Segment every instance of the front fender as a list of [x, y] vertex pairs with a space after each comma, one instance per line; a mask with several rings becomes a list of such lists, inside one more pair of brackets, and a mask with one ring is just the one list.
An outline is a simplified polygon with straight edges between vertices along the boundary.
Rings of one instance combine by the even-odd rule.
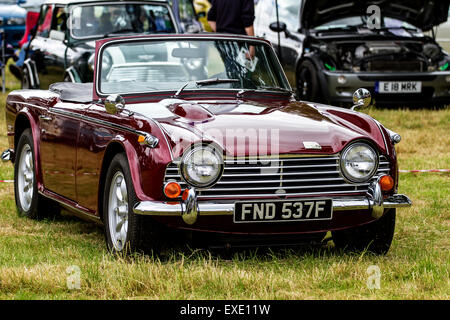
[[[32, 112], [28, 107], [23, 107], [17, 114], [14, 125], [15, 130], [14, 141], [14, 149], [16, 149], [21, 134], [25, 128], [22, 127], [24, 119], [25, 117], [31, 129], [33, 138], [33, 146], [35, 155], [34, 160], [35, 173], [36, 177], [37, 186], [39, 191], [43, 191], [44, 189], [43, 177], [42, 175], [40, 158], [40, 133], [38, 116]], [[15, 151], [17, 155], [17, 150], [15, 150]]]

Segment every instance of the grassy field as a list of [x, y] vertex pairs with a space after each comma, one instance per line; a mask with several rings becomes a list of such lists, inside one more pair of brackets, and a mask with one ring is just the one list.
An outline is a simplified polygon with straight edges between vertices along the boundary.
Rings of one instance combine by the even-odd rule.
[[[413, 202], [413, 208], [398, 210], [396, 231], [392, 247], [388, 255], [381, 257], [365, 254], [343, 254], [329, 248], [318, 248], [301, 251], [277, 251], [263, 254], [255, 252], [237, 254], [227, 260], [205, 251], [170, 251], [164, 261], [143, 255], [131, 260], [115, 259], [106, 252], [102, 230], [97, 226], [66, 216], [54, 220], [34, 221], [16, 216], [12, 183], [0, 183], [0, 299], [449, 299], [450, 225], [450, 178], [448, 174], [401, 174], [399, 192], [409, 195]], [[401, 169], [450, 168], [450, 109], [441, 110], [370, 110], [369, 113], [391, 129], [400, 133], [403, 138], [397, 149]], [[7, 149], [7, 144], [4, 111], [5, 96], [0, 94], [0, 150]], [[371, 275], [370, 266], [379, 267], [381, 277], [379, 289], [368, 287], [367, 282]], [[0, 163], [0, 180], [13, 178], [13, 165]], [[80, 272], [80, 289], [69, 289], [66, 282], [74, 277], [77, 267]], [[6, 86], [13, 89], [19, 84], [9, 81]]]

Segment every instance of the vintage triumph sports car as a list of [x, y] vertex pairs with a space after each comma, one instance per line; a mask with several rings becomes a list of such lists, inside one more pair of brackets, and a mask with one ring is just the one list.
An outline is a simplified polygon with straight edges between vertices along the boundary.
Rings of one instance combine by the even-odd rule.
[[[112, 251], [136, 250], [149, 244], [156, 250], [167, 231], [177, 229], [194, 238], [209, 235], [210, 245], [252, 245], [296, 244], [304, 239], [319, 241], [331, 230], [336, 246], [383, 253], [388, 252], [394, 233], [396, 208], [409, 206], [411, 202], [405, 195], [397, 194], [398, 170], [394, 146], [401, 138], [367, 115], [352, 110], [296, 101], [270, 42], [261, 39], [242, 35], [160, 35], [103, 39], [96, 42], [94, 83], [55, 83], [47, 90], [16, 90], [7, 95], [6, 118], [10, 148], [1, 156], [14, 162], [15, 199], [19, 213], [32, 218], [40, 217], [49, 210], [49, 199], [79, 215], [104, 224], [107, 246]], [[355, 92], [356, 108], [368, 105], [371, 96], [365, 89]]]
[[432, 1], [424, 0], [282, 0], [278, 1], [279, 10], [278, 21], [273, 0], [260, 0], [256, 9], [255, 30], [256, 35], [263, 36], [273, 43], [277, 50], [284, 69], [292, 86], [296, 88], [298, 97], [303, 100], [333, 103], [345, 105], [352, 103], [352, 93], [361, 86], [370, 90], [377, 103], [389, 105], [396, 104], [436, 106], [450, 103], [450, 56], [436, 42], [434, 38], [423, 33], [444, 22], [448, 19], [449, 0]]

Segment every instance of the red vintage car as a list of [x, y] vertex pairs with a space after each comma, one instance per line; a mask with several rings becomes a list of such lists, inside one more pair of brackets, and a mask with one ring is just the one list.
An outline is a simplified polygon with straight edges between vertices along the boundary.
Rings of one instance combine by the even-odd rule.
[[[135, 251], [149, 244], [156, 251], [169, 229], [181, 230], [183, 234], [200, 237], [208, 235], [209, 244], [250, 245], [295, 244], [305, 240], [321, 240], [329, 230], [337, 247], [359, 250], [367, 249], [380, 254], [388, 252], [394, 233], [396, 208], [410, 206], [409, 198], [398, 193], [398, 168], [394, 146], [401, 138], [367, 115], [356, 111], [296, 100], [271, 45], [263, 39], [241, 36], [205, 35], [161, 35], [97, 40], [94, 83], [55, 83], [47, 90], [16, 90], [7, 95], [6, 118], [10, 149], [2, 154], [3, 159], [13, 161], [15, 166], [15, 200], [19, 212], [31, 218], [42, 217], [56, 202], [75, 214], [104, 224], [107, 247], [113, 252]], [[355, 108], [369, 105], [370, 94], [361, 88], [355, 94]]]

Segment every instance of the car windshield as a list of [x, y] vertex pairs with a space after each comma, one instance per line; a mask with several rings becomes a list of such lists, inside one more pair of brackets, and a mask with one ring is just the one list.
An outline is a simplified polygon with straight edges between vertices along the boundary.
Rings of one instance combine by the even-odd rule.
[[172, 17], [167, 6], [160, 4], [144, 4], [116, 2], [112, 3], [89, 5], [80, 5], [71, 9], [71, 34], [74, 39], [101, 37], [129, 33], [151, 34], [154, 33], [172, 33], [176, 32]]
[[101, 50], [101, 59], [99, 77], [99, 93], [107, 94], [114, 93], [124, 94], [157, 91], [177, 91], [181, 88], [188, 90], [202, 87], [227, 89], [278, 90], [291, 90], [271, 47], [265, 43], [260, 41], [228, 40], [220, 39], [208, 40], [169, 39], [162, 41], [158, 40], [121, 43], [113, 42]]

